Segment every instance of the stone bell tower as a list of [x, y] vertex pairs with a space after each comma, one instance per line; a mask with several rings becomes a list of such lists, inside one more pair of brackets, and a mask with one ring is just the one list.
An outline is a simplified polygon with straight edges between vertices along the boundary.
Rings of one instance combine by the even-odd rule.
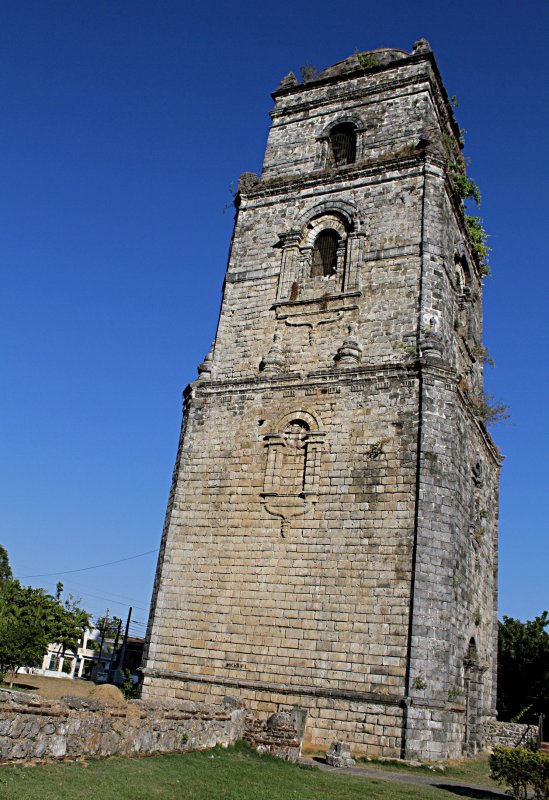
[[202, 700], [236, 693], [261, 714], [298, 706], [308, 710], [305, 744], [327, 747], [335, 737], [349, 741], [356, 752], [422, 758], [457, 757], [478, 747], [481, 722], [495, 714], [498, 453], [475, 411], [481, 394], [482, 271], [467, 230], [463, 206], [447, 166], [460, 158], [459, 132], [430, 47], [421, 39], [411, 52], [385, 49], [354, 55], [301, 85], [290, 73], [273, 94], [275, 104], [261, 177], [244, 172], [236, 199], [236, 219], [216, 339], [195, 380], [185, 391], [183, 425], [153, 594], [143, 695]]

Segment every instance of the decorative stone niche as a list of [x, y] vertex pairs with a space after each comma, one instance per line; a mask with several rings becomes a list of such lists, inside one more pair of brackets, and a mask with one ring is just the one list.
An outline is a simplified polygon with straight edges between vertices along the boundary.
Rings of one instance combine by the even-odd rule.
[[287, 414], [278, 421], [275, 433], [265, 435], [265, 443], [267, 454], [264, 484], [264, 489], [261, 495], [267, 512], [281, 520], [281, 535], [285, 534], [290, 518], [302, 516], [310, 510], [317, 498], [321, 468], [321, 456], [326, 434], [320, 431], [316, 418], [308, 412], [297, 410]]

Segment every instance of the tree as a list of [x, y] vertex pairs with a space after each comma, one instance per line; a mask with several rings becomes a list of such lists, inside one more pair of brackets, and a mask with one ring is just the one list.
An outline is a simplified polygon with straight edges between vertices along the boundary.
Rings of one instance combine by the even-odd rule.
[[525, 622], [506, 616], [499, 622], [498, 637], [498, 695], [497, 706], [499, 719], [507, 722], [520, 716], [520, 721], [536, 722], [539, 714], [544, 713], [549, 719], [549, 633], [545, 630], [549, 624], [549, 613], [545, 610], [541, 615], [530, 621]]
[[70, 607], [48, 594], [43, 589], [23, 586], [16, 579], [6, 579], [0, 583], [0, 672], [11, 671], [16, 672], [20, 666], [35, 667], [40, 665], [50, 643], [60, 643], [63, 654], [66, 649], [75, 649], [84, 629], [89, 626], [89, 614], [78, 607]]
[[78, 640], [82, 637], [84, 630], [90, 626], [90, 614], [78, 606], [79, 601], [70, 594], [63, 604], [56, 600], [54, 615], [54, 624], [51, 633], [51, 642], [60, 643], [63, 656], [66, 650], [71, 650], [75, 651], [78, 645]]
[[17, 580], [9, 579], [3, 581], [0, 587], [0, 672], [10, 670], [16, 672], [20, 666], [39, 666], [48, 646], [49, 616], [50, 609], [45, 601], [45, 592], [28, 587], [22, 587]]
[[106, 615], [97, 618], [96, 625], [97, 628], [106, 639], [114, 639], [122, 626], [122, 622], [120, 618], [116, 616], [109, 618], [107, 608]]
[[12, 571], [10, 566], [7, 552], [5, 548], [0, 545], [0, 583], [8, 579], [12, 578]]

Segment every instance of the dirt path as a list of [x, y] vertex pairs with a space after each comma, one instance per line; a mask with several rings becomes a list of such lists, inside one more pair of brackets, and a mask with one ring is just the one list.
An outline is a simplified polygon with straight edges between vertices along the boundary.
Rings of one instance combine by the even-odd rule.
[[300, 763], [309, 766], [317, 766], [321, 771], [334, 772], [339, 772], [359, 777], [365, 777], [389, 781], [419, 785], [427, 785], [447, 791], [451, 794], [467, 798], [474, 798], [480, 800], [493, 800], [508, 796], [504, 791], [466, 783], [452, 778], [446, 778], [440, 775], [418, 775], [411, 773], [391, 771], [387, 769], [377, 769], [373, 767], [356, 766], [345, 768], [339, 768], [330, 766], [321, 760], [305, 757], [301, 757]]

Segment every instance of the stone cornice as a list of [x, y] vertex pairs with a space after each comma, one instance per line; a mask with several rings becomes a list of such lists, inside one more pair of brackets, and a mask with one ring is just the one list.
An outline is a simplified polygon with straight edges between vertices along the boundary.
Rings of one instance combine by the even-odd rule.
[[464, 707], [429, 698], [407, 697], [403, 694], [386, 694], [379, 692], [369, 692], [351, 689], [332, 688], [309, 685], [292, 684], [242, 678], [220, 676], [189, 672], [158, 669], [151, 669], [146, 667], [141, 670], [144, 677], [185, 682], [193, 682], [263, 692], [295, 696], [303, 696], [320, 697], [338, 700], [354, 701], [377, 705], [402, 707], [407, 704], [434, 710], [447, 710], [463, 714]]
[[196, 682], [238, 688], [297, 696], [301, 695], [360, 701], [384, 705], [399, 706], [404, 700], [404, 695], [386, 694], [346, 689], [342, 689], [305, 685], [281, 683], [243, 678], [235, 678], [186, 672], [149, 669], [145, 668], [141, 671], [148, 677], [161, 678], [171, 680]]
[[281, 97], [287, 97], [324, 86], [329, 86], [369, 75], [375, 75], [386, 72], [390, 72], [401, 67], [420, 63], [423, 61], [435, 63], [432, 53], [426, 54], [412, 55], [396, 60], [391, 61], [386, 64], [379, 64], [365, 69], [359, 65], [354, 69], [350, 69], [345, 72], [324, 77], [319, 76], [313, 80], [303, 83], [277, 89], [271, 93], [271, 97], [275, 100]]
[[[343, 101], [364, 100], [365, 97], [371, 97], [371, 103], [380, 102], [375, 96], [382, 93], [393, 92], [410, 87], [414, 87], [415, 93], [423, 90], [418, 87], [417, 77], [410, 76], [398, 78], [384, 83], [358, 89], [352, 88], [343, 89], [337, 100]], [[305, 100], [301, 103], [297, 103], [286, 108], [274, 109], [269, 113], [275, 123], [280, 124], [286, 116], [308, 112], [312, 107], [317, 108], [334, 104], [334, 97], [324, 99], [316, 98], [312, 100]], [[424, 80], [429, 81], [429, 77], [426, 72]], [[352, 77], [357, 77], [355, 72]]]
[[315, 370], [304, 373], [296, 371], [272, 376], [259, 375], [235, 380], [210, 380], [202, 382], [198, 379], [187, 387], [182, 395], [187, 402], [192, 396], [198, 399], [244, 395], [254, 392], [262, 393], [321, 390], [345, 386], [353, 390], [353, 385], [358, 391], [363, 383], [384, 383], [388, 381], [417, 380], [422, 376], [450, 384], [494, 462], [500, 468], [503, 458], [485, 427], [481, 424], [473, 412], [469, 398], [460, 389], [456, 370], [443, 362], [435, 363], [420, 359], [410, 363], [400, 362], [381, 365], [356, 365], [348, 368], [336, 367]]
[[[444, 114], [457, 140], [459, 140], [459, 126], [454, 116], [449, 99], [440, 74], [436, 60], [432, 52], [408, 56], [388, 64], [371, 67], [366, 70], [360, 67], [340, 75], [335, 75], [317, 79], [307, 83], [275, 90], [271, 95], [275, 103], [278, 98], [293, 96], [309, 90], [341, 83], [369, 75], [374, 75], [391, 72], [404, 66], [411, 66], [424, 63], [430, 66], [433, 72], [441, 106], [444, 110]], [[381, 87], [372, 87], [372, 93], [378, 91]], [[367, 90], [362, 89], [359, 95], [363, 97]], [[402, 81], [393, 81], [394, 85], [402, 85]], [[316, 103], [312, 101], [303, 105], [307, 107]], [[278, 113], [276, 109], [270, 113], [274, 116]], [[417, 83], [417, 76], [411, 82]], [[383, 88], [392, 84], [388, 83]]]
[[443, 168], [445, 163], [439, 157], [419, 151], [416, 155], [391, 156], [386, 159], [378, 159], [374, 162], [363, 161], [335, 170], [323, 170], [276, 179], [269, 181], [258, 181], [255, 187], [238, 192], [241, 200], [253, 200], [277, 196], [283, 194], [300, 192], [310, 188], [316, 188], [323, 185], [332, 186], [343, 183], [347, 183], [367, 177], [379, 177], [385, 182], [395, 179], [387, 176], [387, 172], [394, 170], [400, 171], [418, 169], [422, 166], [425, 160], [436, 167]]
[[387, 380], [389, 379], [402, 380], [404, 374], [412, 378], [416, 377], [417, 369], [415, 365], [399, 362], [391, 364], [374, 366], [354, 366], [348, 369], [337, 367], [311, 371], [307, 373], [297, 372], [286, 373], [273, 376], [252, 376], [235, 380], [210, 380], [206, 382], [196, 381], [185, 389], [185, 394], [192, 390], [197, 397], [214, 396], [221, 394], [244, 394], [254, 391], [266, 392], [303, 389], [304, 390], [323, 385], [350, 385], [365, 381]]

